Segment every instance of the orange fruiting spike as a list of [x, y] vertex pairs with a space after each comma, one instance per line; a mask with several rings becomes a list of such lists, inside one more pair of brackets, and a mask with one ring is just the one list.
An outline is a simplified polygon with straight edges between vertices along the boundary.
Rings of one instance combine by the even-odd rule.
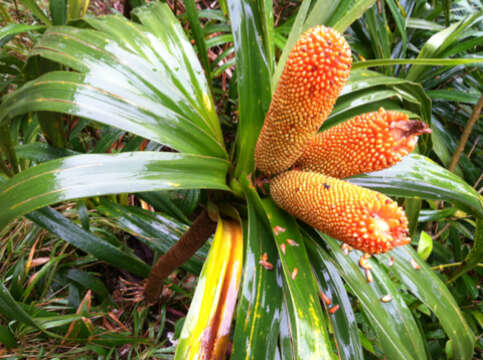
[[400, 161], [416, 147], [418, 135], [431, 132], [426, 123], [408, 119], [407, 115], [396, 111], [386, 111], [381, 108], [377, 112], [365, 113], [333, 127], [317, 135], [306, 147], [302, 155], [295, 164], [296, 169], [315, 171], [337, 178], [343, 178], [363, 173], [384, 169], [389, 167]]
[[302, 153], [304, 148], [313, 138], [325, 119], [330, 113], [337, 98], [349, 75], [352, 60], [350, 48], [344, 38], [335, 30], [322, 26], [317, 26], [304, 33], [297, 42], [290, 53], [274, 95], [256, 146], [255, 153], [256, 167], [267, 175], [276, 174], [289, 168]]
[[387, 252], [397, 246], [409, 244], [408, 231], [408, 220], [402, 208], [395, 202], [383, 194], [357, 186], [348, 182], [312, 172], [293, 170], [282, 173], [273, 179], [270, 186], [271, 197], [278, 205], [292, 215], [331, 236], [346, 243], [355, 248], [370, 254]]

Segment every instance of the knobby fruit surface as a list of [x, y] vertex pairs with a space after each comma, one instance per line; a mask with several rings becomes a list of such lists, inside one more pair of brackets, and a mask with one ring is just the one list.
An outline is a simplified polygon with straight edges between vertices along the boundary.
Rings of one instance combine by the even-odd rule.
[[294, 170], [283, 173], [272, 179], [270, 186], [271, 195], [276, 204], [292, 215], [327, 234], [350, 245], [355, 248], [370, 254], [387, 252], [395, 247], [408, 244], [410, 240], [408, 236], [408, 220], [402, 208], [395, 202], [383, 194], [357, 186], [348, 182], [313, 172]]
[[304, 33], [297, 42], [291, 51], [274, 94], [255, 149], [256, 167], [268, 175], [276, 174], [289, 168], [302, 153], [304, 148], [313, 138], [317, 131], [329, 114], [349, 75], [352, 61], [350, 48], [343, 36], [334, 30], [323, 26], [317, 26]]
[[409, 120], [406, 114], [394, 111], [387, 111], [382, 108], [375, 112], [365, 113], [333, 127], [317, 135], [313, 139], [305, 148], [303, 153], [294, 166], [298, 169], [319, 172], [332, 177], [343, 178], [359, 174], [385, 169], [400, 161], [415, 148], [418, 140], [418, 135], [431, 132], [426, 123], [414, 120]]

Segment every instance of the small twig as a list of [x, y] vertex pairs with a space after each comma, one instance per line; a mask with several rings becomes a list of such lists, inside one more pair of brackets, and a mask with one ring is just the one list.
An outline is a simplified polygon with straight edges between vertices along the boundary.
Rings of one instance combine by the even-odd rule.
[[480, 135], [478, 135], [472, 147], [468, 153], [467, 157], [470, 158], [471, 156], [478, 144], [480, 139]]
[[483, 174], [481, 174], [477, 181], [475, 183], [473, 187], [473, 188], [477, 189], [479, 184], [483, 178]]
[[472, 114], [466, 124], [463, 132], [460, 138], [458, 146], [455, 151], [448, 166], [448, 170], [452, 172], [454, 171], [457, 165], [461, 155], [463, 152], [469, 137], [471, 133], [473, 128], [480, 116], [481, 111], [483, 107], [483, 93], [475, 106]]
[[447, 223], [441, 230], [434, 235], [432, 237], [433, 240], [435, 240], [441, 236], [451, 225], [451, 223]]

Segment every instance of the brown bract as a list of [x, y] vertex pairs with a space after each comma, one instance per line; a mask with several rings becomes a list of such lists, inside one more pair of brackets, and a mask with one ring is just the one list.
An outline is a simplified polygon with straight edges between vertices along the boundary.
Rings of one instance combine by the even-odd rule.
[[302, 153], [304, 148], [311, 140], [331, 111], [335, 102], [349, 75], [352, 60], [350, 48], [345, 39], [335, 30], [320, 25], [309, 30], [301, 36], [290, 53], [274, 95], [257, 143], [255, 151], [256, 167], [267, 175], [276, 174], [289, 168]]
[[398, 207], [397, 203], [380, 193], [354, 185], [348, 182], [312, 172], [292, 170], [277, 176], [271, 181], [271, 196], [278, 205], [292, 215], [331, 236], [346, 243], [355, 248], [370, 254], [387, 252], [397, 246], [408, 244], [410, 240], [408, 236], [408, 220], [402, 208]]
[[409, 120], [406, 114], [394, 111], [386, 111], [382, 108], [375, 112], [362, 114], [329, 129], [319, 134], [307, 145], [302, 155], [295, 164], [296, 169], [319, 172], [337, 178], [343, 178], [355, 175], [384, 169], [394, 165], [415, 148], [419, 134], [431, 132], [426, 123], [419, 121]]

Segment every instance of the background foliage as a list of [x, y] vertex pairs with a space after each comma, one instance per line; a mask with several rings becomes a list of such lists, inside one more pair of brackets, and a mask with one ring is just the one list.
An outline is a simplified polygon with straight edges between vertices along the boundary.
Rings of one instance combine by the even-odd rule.
[[[164, 2], [88, 0], [0, 1], [0, 260], [0, 358], [175, 358], [196, 358], [191, 347], [215, 315], [235, 322], [226, 337], [231, 358], [274, 359], [310, 358], [367, 359], [480, 359], [483, 351], [481, 287], [483, 237], [481, 120], [482, 92], [483, 10], [479, 1], [369, 0], [255, 1], [239, 0]], [[413, 245], [371, 259], [373, 283], [358, 265], [360, 252], [344, 253], [338, 242], [290, 218], [254, 187], [249, 176], [254, 170], [253, 149], [273, 92], [291, 46], [305, 29], [323, 23], [344, 32], [354, 55], [352, 75], [321, 131], [361, 113], [383, 108], [400, 110], [431, 124], [432, 134], [421, 138], [417, 152], [390, 169], [354, 177], [349, 181], [394, 196], [407, 209]], [[216, 235], [167, 280], [162, 303], [148, 308], [141, 298], [143, 280], [149, 272], [150, 264], [177, 241], [203, 207], [214, 206], [222, 217]], [[219, 296], [219, 288], [238, 275], [240, 291], [227, 297], [237, 308]], [[234, 233], [240, 223], [244, 242]], [[259, 263], [266, 258], [273, 269]]]

